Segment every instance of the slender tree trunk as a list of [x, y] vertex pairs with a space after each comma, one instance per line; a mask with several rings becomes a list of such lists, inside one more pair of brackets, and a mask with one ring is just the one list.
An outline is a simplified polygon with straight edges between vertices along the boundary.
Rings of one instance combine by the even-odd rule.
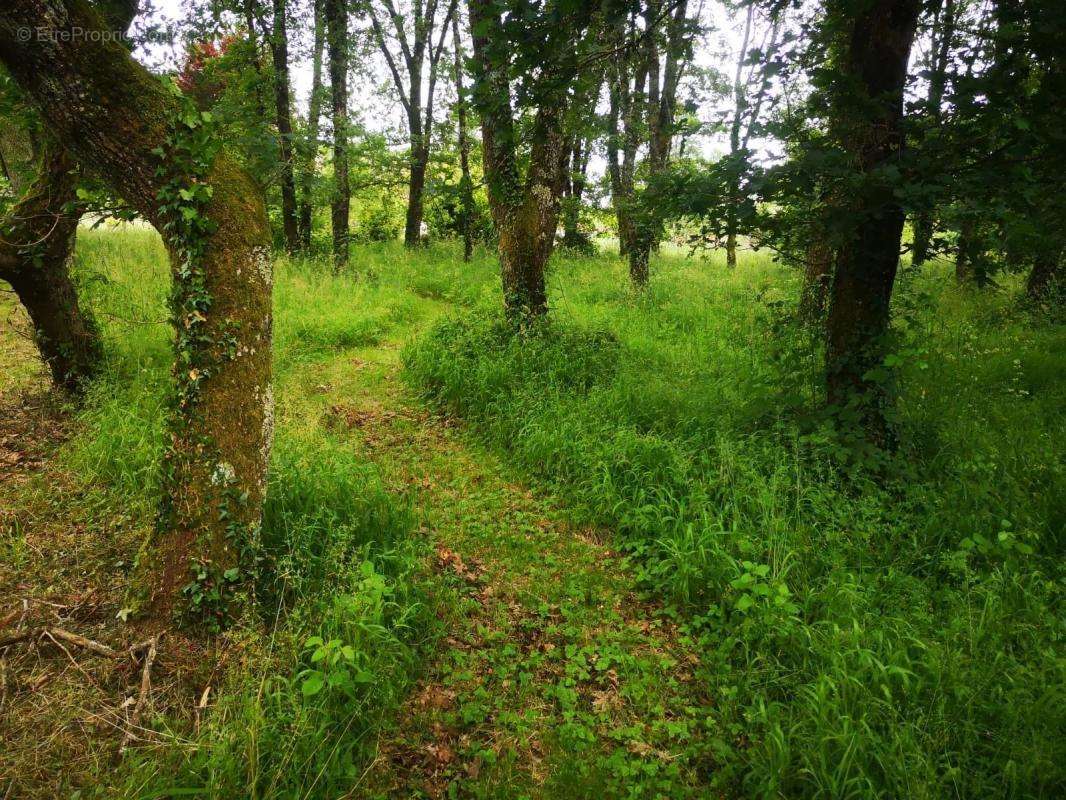
[[310, 250], [313, 219], [313, 191], [318, 149], [322, 99], [322, 62], [325, 39], [322, 6], [323, 0], [314, 0], [314, 37], [312, 57], [312, 81], [308, 112], [307, 131], [302, 162], [301, 192], [298, 224], [301, 246], [305, 251]]
[[452, 16], [452, 28], [454, 55], [454, 64], [457, 99], [456, 111], [461, 175], [460, 181], [461, 225], [464, 247], [464, 261], [469, 262], [472, 256], [473, 244], [472, 227], [475, 210], [469, 159], [470, 153], [470, 144], [467, 128], [466, 98], [464, 94], [463, 79], [462, 46], [459, 30], [459, 13]]
[[339, 271], [347, 267], [349, 260], [349, 243], [350, 189], [347, 139], [348, 135], [347, 86], [348, 47], [347, 6], [344, 0], [324, 0], [324, 10], [328, 32], [328, 46], [332, 101], [334, 192], [331, 208], [334, 260], [334, 270]]
[[[178, 393], [169, 425], [163, 484], [166, 511], [141, 560], [148, 579], [149, 606], [157, 623], [167, 623], [180, 604], [181, 588], [202, 569], [226, 597], [250, 582], [243, 554], [253, 547], [260, 520], [272, 431], [271, 352], [271, 271], [269, 228], [262, 197], [253, 180], [227, 156], [217, 156], [206, 173], [206, 183], [214, 189], [202, 212], [217, 227], [199, 242], [203, 250], [194, 262], [174, 262], [174, 307], [179, 349], [175, 375]], [[11, 0], [0, 11], [0, 60], [21, 88], [33, 99], [57, 141], [142, 213], [163, 235], [173, 254], [188, 247], [174, 232], [188, 230], [173, 207], [161, 198], [182, 185], [192, 186], [191, 176], [173, 173], [173, 161], [157, 154], [169, 152], [178, 130], [179, 102], [118, 43], [106, 35], [102, 20], [87, 0]], [[18, 33], [23, 29], [49, 30], [48, 36], [27, 43]], [[226, 580], [221, 573], [237, 567], [237, 580]]]
[[408, 127], [410, 136], [408, 198], [405, 223], [404, 240], [406, 247], [413, 248], [421, 245], [421, 226], [423, 214], [423, 193], [428, 162], [428, 137], [423, 129], [422, 106], [422, 50], [416, 41], [417, 57], [409, 61], [408, 118]]
[[[891, 444], [885, 413], [887, 395], [883, 383], [870, 377], [871, 370], [882, 363], [892, 289], [898, 265], [904, 214], [890, 182], [878, 177], [878, 167], [899, 158], [903, 147], [902, 127], [903, 97], [908, 61], [921, 6], [920, 0], [871, 0], [854, 19], [840, 60], [841, 80], [837, 90], [845, 94], [834, 102], [832, 130], [853, 160], [854, 168], [867, 178], [868, 186], [853, 202], [852, 211], [859, 219], [849, 240], [838, 250], [827, 323], [826, 369], [828, 404], [840, 408], [856, 403], [864, 430], [872, 441], [884, 445]], [[841, 14], [853, 13], [847, 5], [836, 10]]]
[[46, 140], [36, 179], [0, 225], [0, 278], [10, 283], [33, 324], [35, 342], [56, 386], [70, 393], [78, 393], [95, 372], [103, 352], [98, 331], [90, 311], [81, 308], [70, 272], [80, 211], [70, 209], [76, 204], [77, 179], [72, 162], [63, 149]]
[[425, 149], [419, 148], [418, 152], [412, 152], [409, 173], [409, 195], [405, 226], [405, 244], [409, 247], [418, 246], [421, 242], [421, 230], [424, 213], [424, 191], [426, 175], [428, 164], [428, 153]]
[[279, 144], [281, 176], [282, 218], [287, 251], [293, 253], [299, 249], [299, 237], [297, 219], [293, 151], [293, 132], [290, 105], [290, 84], [288, 58], [288, 40], [286, 22], [286, 0], [273, 0], [273, 34], [271, 40], [271, 48], [273, 59], [276, 114]]

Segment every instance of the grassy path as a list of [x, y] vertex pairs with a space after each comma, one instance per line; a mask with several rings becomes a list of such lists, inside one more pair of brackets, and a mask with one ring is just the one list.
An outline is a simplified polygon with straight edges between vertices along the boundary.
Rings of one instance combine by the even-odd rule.
[[538, 498], [514, 480], [507, 467], [447, 421], [426, 411], [401, 383], [398, 340], [359, 350], [359, 357], [320, 365], [301, 379], [324, 395], [330, 425], [377, 464], [390, 490], [411, 495], [433, 547], [435, 565], [454, 594], [447, 638], [400, 714], [394, 729], [383, 734], [377, 759], [352, 796], [393, 797], [574, 798], [707, 796], [699, 787], [709, 768], [703, 731], [707, 699], [692, 672], [697, 659], [672, 624], [634, 594], [632, 576], [596, 532], [573, 527], [548, 498]]

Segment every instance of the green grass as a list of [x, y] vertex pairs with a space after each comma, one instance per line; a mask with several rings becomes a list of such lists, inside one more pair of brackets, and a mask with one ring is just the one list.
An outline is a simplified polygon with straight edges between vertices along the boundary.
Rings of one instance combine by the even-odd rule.
[[526, 473], [569, 500], [580, 517], [617, 530], [648, 592], [676, 604], [703, 645], [702, 675], [717, 698], [719, 785], [752, 797], [1051, 797], [1066, 789], [1060, 564], [1066, 505], [1066, 329], [1018, 310], [1007, 295], [983, 297], [956, 289], [943, 269], [905, 277], [896, 300], [900, 453], [888, 467], [841, 444], [817, 409], [819, 348], [789, 316], [796, 298], [796, 277], [756, 256], [730, 274], [721, 264], [664, 257], [645, 297], [630, 295], [619, 263], [602, 258], [563, 261], [554, 268], [551, 321], [515, 338], [488, 303], [438, 326], [405, 354], [408, 376], [428, 399], [470, 420], [479, 435], [509, 453]]
[[[516, 338], [498, 318], [499, 282], [491, 252], [463, 265], [449, 243], [410, 254], [393, 244], [356, 247], [350, 275], [334, 276], [323, 262], [278, 260], [275, 292], [277, 433], [263, 535], [267, 564], [259, 590], [261, 615], [229, 634], [244, 656], [228, 673], [198, 733], [181, 716], [147, 720], [164, 733], [163, 746], [135, 751], [122, 768], [94, 775], [98, 797], [338, 797], [360, 783], [414, 681], [428, 670], [461, 699], [439, 718], [463, 733], [462, 766], [484, 761], [483, 772], [452, 775], [452, 790], [469, 797], [678, 797], [687, 796], [919, 798], [1054, 797], [1066, 790], [1061, 556], [1066, 515], [1066, 327], [1021, 311], [1008, 292], [982, 295], [956, 289], [943, 268], [904, 275], [895, 303], [899, 454], [887, 464], [841, 442], [818, 409], [820, 345], [792, 319], [798, 276], [750, 253], [731, 273], [719, 261], [662, 255], [646, 294], [630, 291], [622, 262], [608, 256], [554, 259], [551, 276], [551, 321]], [[115, 522], [145, 530], [155, 506], [170, 360], [165, 257], [155, 233], [135, 229], [79, 236], [76, 277], [103, 326], [108, 361], [58, 458], [87, 490], [78, 499], [86, 536], [105, 536]], [[365, 442], [338, 422], [348, 404], [395, 409], [393, 371], [402, 345], [405, 376], [421, 396], [467, 421], [467, 430], [549, 498], [521, 500], [482, 454], [416, 443], [430, 423], [372, 421]], [[576, 522], [598, 525], [621, 547], [642, 591], [682, 625], [678, 648], [643, 630], [628, 591], [631, 574], [546, 519], [554, 501]], [[427, 573], [427, 530], [450, 546], [495, 562], [494, 585], [508, 602], [467, 619], [476, 602]], [[543, 747], [545, 778], [533, 782], [520, 754], [530, 740]], [[589, 690], [621, 695], [624, 713], [590, 704]], [[483, 645], [464, 651], [444, 642], [467, 625]], [[678, 657], [696, 654], [689, 676], [678, 678]], [[555, 649], [525, 647], [529, 636]]]

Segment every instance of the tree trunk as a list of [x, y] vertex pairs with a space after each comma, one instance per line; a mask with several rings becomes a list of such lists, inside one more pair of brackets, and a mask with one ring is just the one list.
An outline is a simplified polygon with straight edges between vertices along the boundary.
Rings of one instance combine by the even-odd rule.
[[[21, 88], [31, 96], [58, 142], [122, 196], [162, 233], [172, 254], [188, 256], [174, 261], [174, 320], [178, 330], [177, 397], [169, 423], [163, 483], [165, 510], [141, 560], [147, 579], [148, 606], [161, 624], [179, 607], [181, 589], [199, 573], [218, 588], [224, 601], [250, 585], [249, 558], [259, 527], [272, 432], [270, 232], [263, 202], [254, 180], [223, 154], [207, 165], [204, 182], [214, 190], [200, 212], [216, 227], [195, 240], [174, 199], [178, 189], [197, 190], [196, 175], [176, 171], [175, 149], [186, 133], [178, 100], [105, 32], [99, 14], [84, 0], [13, 0], [0, 9], [0, 59]], [[49, 35], [27, 43], [18, 33], [25, 29], [50, 30]]]
[[324, 33], [324, 22], [322, 8], [323, 0], [314, 0], [314, 38], [312, 58], [312, 81], [307, 122], [308, 126], [303, 157], [303, 171], [301, 183], [301, 194], [298, 224], [301, 246], [305, 251], [310, 250], [313, 219], [312, 199], [318, 149], [322, 98], [322, 62], [325, 38]]
[[292, 253], [299, 249], [300, 244], [296, 213], [296, 201], [293, 156], [293, 133], [290, 106], [290, 84], [288, 60], [288, 41], [286, 23], [286, 0], [273, 0], [273, 34], [271, 38], [271, 47], [274, 69], [274, 81], [277, 127], [278, 131], [281, 174], [282, 218], [287, 251]]
[[[885, 412], [887, 397], [884, 384], [869, 374], [882, 363], [889, 320], [890, 300], [899, 259], [904, 214], [890, 182], [879, 175], [881, 165], [899, 159], [903, 146], [902, 122], [904, 89], [909, 55], [921, 6], [920, 0], [872, 0], [853, 20], [841, 57], [839, 91], [844, 95], [835, 98], [831, 130], [851, 157], [855, 169], [866, 178], [867, 186], [853, 201], [851, 211], [858, 221], [848, 241], [838, 249], [827, 323], [826, 373], [828, 403], [837, 408], [855, 405], [864, 430], [873, 442], [884, 445], [891, 443]], [[836, 13], [848, 16], [852, 13], [845, 3]]]
[[328, 33], [329, 68], [331, 81], [333, 141], [334, 194], [331, 206], [331, 216], [335, 272], [345, 269], [349, 262], [349, 241], [350, 191], [347, 138], [348, 134], [347, 89], [347, 51], [348, 47], [347, 6], [343, 0], [324, 0], [324, 10]]
[[452, 28], [455, 64], [454, 63], [457, 98], [456, 112], [457, 116], [458, 144], [461, 171], [460, 188], [461, 218], [460, 223], [462, 231], [464, 247], [464, 261], [469, 262], [472, 256], [473, 244], [472, 227], [475, 211], [472, 182], [469, 163], [470, 143], [467, 128], [466, 99], [464, 95], [463, 79], [462, 48], [459, 31], [458, 12], [452, 16]]
[[99, 333], [90, 312], [81, 308], [70, 272], [80, 211], [70, 209], [76, 202], [77, 182], [73, 164], [62, 148], [46, 141], [40, 159], [40, 168], [36, 179], [0, 225], [0, 278], [10, 283], [33, 324], [35, 342], [56, 387], [73, 394], [78, 393], [95, 373], [102, 354]]
[[1042, 302], [1054, 293], [1066, 288], [1066, 270], [1064, 270], [1064, 253], [1063, 249], [1042, 251], [1037, 257], [1027, 280], [1026, 290], [1028, 298], [1035, 302]]
[[468, 0], [476, 67], [474, 99], [482, 122], [483, 159], [490, 208], [499, 236], [499, 251], [505, 311], [515, 321], [541, 316], [547, 312], [547, 298], [544, 271], [554, 245], [563, 172], [565, 141], [562, 125], [566, 110], [565, 87], [554, 96], [546, 95], [536, 114], [531, 131], [532, 146], [525, 181], [520, 178], [513, 111], [510, 102], [510, 84], [507, 73], [508, 64], [493, 48], [493, 36], [503, 37], [499, 12], [492, 0]]
[[410, 157], [408, 189], [409, 191], [405, 225], [405, 244], [409, 249], [421, 245], [421, 228], [423, 219], [425, 178], [428, 164], [428, 151], [420, 142], [417, 146], [413, 144]]

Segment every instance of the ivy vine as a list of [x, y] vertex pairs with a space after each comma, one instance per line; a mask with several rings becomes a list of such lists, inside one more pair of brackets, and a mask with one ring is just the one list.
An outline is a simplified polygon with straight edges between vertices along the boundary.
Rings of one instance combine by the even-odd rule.
[[[176, 442], [192, 440], [204, 382], [214, 375], [222, 364], [237, 357], [237, 323], [229, 320], [214, 337], [209, 330], [208, 317], [213, 300], [208, 287], [204, 259], [207, 243], [218, 227], [206, 211], [214, 192], [207, 178], [221, 146], [217, 125], [210, 112], [199, 110], [169, 78], [165, 83], [178, 102], [167, 139], [152, 152], [159, 159], [155, 175], [163, 181], [157, 195], [164, 234], [175, 262], [171, 309], [176, 335], [175, 388], [171, 438], [163, 459], [163, 485], [171, 485], [184, 457], [216, 465], [210, 477], [211, 489], [218, 492], [218, 519], [225, 527], [226, 547], [236, 555], [236, 565], [224, 569], [210, 558], [213, 542], [199, 540], [190, 568], [190, 580], [182, 589], [187, 605], [178, 612], [189, 622], [217, 631], [227, 623], [233, 603], [243, 586], [254, 586], [259, 558], [254, 535], [238, 510], [248, 505], [248, 494], [239, 490], [233, 468], [219, 459], [217, 445], [202, 433], [191, 444], [191, 454], [179, 452]], [[175, 523], [175, 511], [166, 496], [158, 525], [170, 527]]]

